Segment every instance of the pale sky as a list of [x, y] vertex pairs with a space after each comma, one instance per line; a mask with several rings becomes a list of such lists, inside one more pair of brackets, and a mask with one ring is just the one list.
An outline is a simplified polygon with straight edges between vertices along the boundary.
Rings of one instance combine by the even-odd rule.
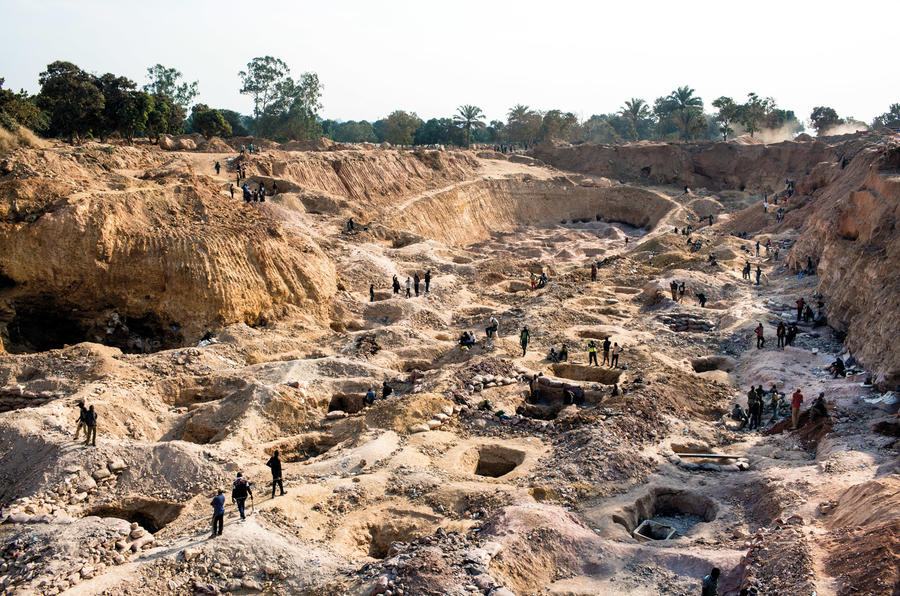
[[726, 94], [741, 102], [749, 91], [775, 98], [780, 108], [793, 109], [804, 122], [815, 105], [825, 105], [867, 122], [900, 100], [900, 53], [895, 42], [900, 13], [900, 0], [837, 2], [825, 0], [691, 1], [453, 0], [207, 1], [175, 0], [0, 0], [0, 77], [6, 77], [5, 87], [38, 92], [37, 75], [53, 60], [64, 59], [98, 75], [109, 71], [145, 84], [147, 67], [159, 63], [181, 70], [188, 80], [199, 80], [200, 102], [249, 114], [252, 101], [239, 93], [238, 73], [252, 57], [270, 55], [284, 59], [295, 77], [306, 70], [316, 72], [324, 86], [322, 117], [346, 120], [377, 119], [398, 108], [416, 112], [423, 118], [451, 116], [461, 103], [481, 106], [489, 119], [504, 119], [509, 108], [519, 102], [537, 109], [558, 108], [584, 117], [618, 110], [626, 98], [639, 97], [650, 102], [683, 84], [694, 87], [711, 113], [711, 100]]

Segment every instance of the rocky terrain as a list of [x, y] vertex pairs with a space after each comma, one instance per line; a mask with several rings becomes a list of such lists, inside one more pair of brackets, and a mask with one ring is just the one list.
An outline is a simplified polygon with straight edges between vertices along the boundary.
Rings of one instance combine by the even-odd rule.
[[[529, 156], [481, 152], [319, 144], [282, 146], [256, 140], [260, 154], [239, 156], [240, 139], [162, 138], [160, 146], [50, 143], [0, 155], [0, 588], [3, 594], [128, 594], [493, 595], [694, 594], [713, 565], [722, 569], [721, 595], [755, 587], [761, 595], [900, 594], [897, 411], [900, 356], [892, 337], [900, 325], [897, 215], [900, 208], [900, 143], [894, 138], [854, 135], [765, 145], [749, 143], [540, 146]], [[777, 417], [767, 408], [760, 430], [748, 431], [726, 415], [758, 384], [805, 395], [799, 430], [791, 432], [789, 406]], [[814, 307], [820, 323], [800, 321], [797, 339], [783, 350], [774, 346], [777, 323], [796, 321], [795, 301], [801, 296]], [[74, 440], [79, 400], [96, 407], [99, 417], [96, 447]], [[618, 367], [588, 365], [588, 341], [608, 338], [623, 348]], [[244, 521], [227, 497], [238, 471], [251, 480], [255, 497]], [[225, 489], [227, 510], [223, 536], [210, 539], [211, 498]], [[286, 495], [273, 496], [265, 463], [276, 450], [282, 455]], [[243, 202], [235, 173], [243, 162], [249, 187], [278, 188], [262, 202]], [[806, 408], [824, 391], [831, 416], [814, 420]], [[432, 283], [405, 298], [405, 279], [428, 272]], [[825, 368], [842, 354], [849, 376], [833, 378]], [[760, 285], [741, 278], [747, 261], [762, 272]], [[565, 343], [570, 361], [555, 364], [545, 356]], [[478, 343], [464, 350], [457, 341], [464, 330], [474, 331]], [[781, 202], [763, 213], [762, 196], [776, 192]], [[523, 355], [518, 332], [527, 325], [532, 337]], [[492, 315], [500, 322], [496, 339], [484, 334]], [[756, 324], [762, 324], [767, 344], [756, 350]], [[686, 286], [678, 301], [669, 293], [672, 280]], [[784, 199], [785, 179], [796, 180], [794, 195]], [[369, 387], [379, 392], [372, 405], [362, 399]], [[798, 275], [811, 258], [816, 271]]]

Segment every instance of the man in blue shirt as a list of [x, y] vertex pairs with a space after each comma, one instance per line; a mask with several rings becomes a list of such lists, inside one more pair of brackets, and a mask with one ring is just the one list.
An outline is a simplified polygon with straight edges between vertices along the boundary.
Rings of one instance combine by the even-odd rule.
[[213, 507], [213, 517], [212, 521], [213, 531], [211, 537], [221, 536], [223, 531], [225, 508], [225, 502], [224, 491], [220, 489], [216, 497], [215, 496], [211, 502], [211, 506]]

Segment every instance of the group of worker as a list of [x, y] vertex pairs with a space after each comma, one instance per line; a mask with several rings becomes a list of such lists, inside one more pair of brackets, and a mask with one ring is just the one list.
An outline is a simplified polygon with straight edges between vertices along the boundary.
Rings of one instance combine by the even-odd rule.
[[[232, 484], [231, 501], [237, 508], [241, 520], [246, 520], [246, 502], [248, 498], [253, 502], [253, 493], [251, 483], [241, 472], [237, 472], [236, 478]], [[224, 518], [226, 511], [224, 490], [218, 489], [217, 494], [212, 500], [210, 504], [213, 510], [212, 521], [212, 531], [211, 538], [222, 535], [224, 527]], [[279, 455], [279, 451], [275, 450], [265, 465], [270, 468], [272, 479], [272, 499], [276, 497], [276, 487], [280, 491], [279, 496], [286, 494], [283, 486], [282, 465]]]
[[[424, 282], [424, 292], [429, 294], [432, 276], [430, 269], [425, 272], [424, 277], [420, 277], [416, 271], [411, 279], [408, 275], [405, 282], [405, 298], [411, 298], [414, 290], [414, 296], [419, 298], [423, 280]], [[392, 288], [394, 296], [398, 296], [402, 288], [401, 283], [397, 275], [394, 275], [392, 279]], [[370, 294], [370, 301], [375, 302], [375, 286], [371, 283], [369, 292]]]
[[[758, 430], [762, 428], [762, 418], [765, 408], [765, 400], [768, 398], [772, 414], [771, 424], [776, 423], [781, 416], [780, 411], [785, 395], [778, 392], [777, 387], [773, 384], [769, 391], [765, 391], [762, 385], [749, 388], [747, 401], [748, 405], [746, 410], [735, 402], [730, 417], [740, 423], [739, 429]], [[791, 430], [798, 429], [801, 406], [804, 400], [804, 396], [799, 386], [791, 396]], [[814, 400], [810, 409], [810, 416], [812, 420], [828, 417], [828, 411], [824, 392], [820, 392], [818, 397]]]

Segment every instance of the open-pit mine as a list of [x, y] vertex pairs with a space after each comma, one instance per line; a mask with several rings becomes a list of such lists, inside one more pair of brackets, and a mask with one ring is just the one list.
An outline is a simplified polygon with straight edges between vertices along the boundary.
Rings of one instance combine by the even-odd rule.
[[[900, 378], [900, 140], [872, 133], [763, 144], [747, 137], [720, 143], [540, 144], [527, 153], [335, 144], [304, 152], [259, 139], [163, 138], [158, 145], [53, 142], [0, 155], [0, 590], [4, 594], [224, 594], [553, 596], [699, 594], [702, 578], [718, 567], [720, 595], [900, 595], [900, 490], [897, 413]], [[765, 395], [760, 425], [731, 415], [760, 384]], [[80, 401], [96, 411], [96, 445], [75, 438]], [[239, 471], [254, 492], [242, 520], [230, 497]], [[226, 503], [223, 534], [211, 538], [212, 500], [223, 489]], [[285, 494], [275, 493], [268, 461], [279, 452]], [[264, 201], [243, 201], [244, 184], [268, 191]], [[780, 324], [792, 334], [783, 348], [776, 334]], [[802, 393], [795, 431], [791, 402]], [[828, 370], [840, 357], [846, 377]], [[260, 151], [251, 155], [238, 150], [251, 141]], [[566, 345], [568, 359], [549, 358]], [[825, 412], [812, 405], [823, 392]]]

